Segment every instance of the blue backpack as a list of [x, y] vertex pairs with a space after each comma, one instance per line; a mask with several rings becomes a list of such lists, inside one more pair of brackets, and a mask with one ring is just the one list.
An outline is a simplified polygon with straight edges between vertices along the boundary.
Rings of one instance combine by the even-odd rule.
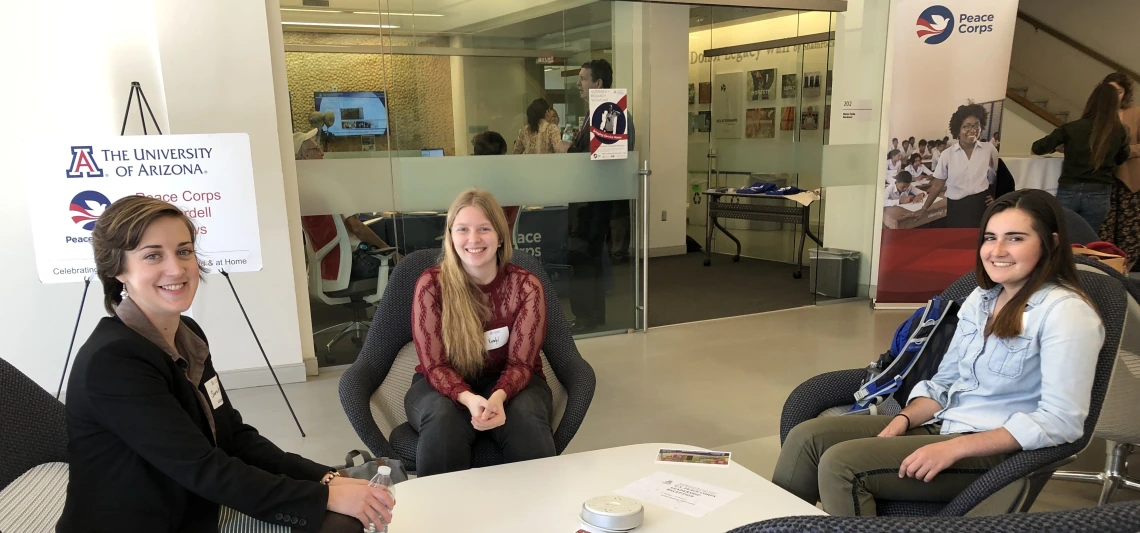
[[958, 320], [959, 303], [936, 296], [900, 325], [896, 330], [890, 349], [867, 367], [867, 378], [855, 395], [856, 402], [846, 414], [876, 414], [878, 406], [894, 395], [898, 395], [900, 405], [905, 403], [914, 385], [935, 375], [953, 337]]

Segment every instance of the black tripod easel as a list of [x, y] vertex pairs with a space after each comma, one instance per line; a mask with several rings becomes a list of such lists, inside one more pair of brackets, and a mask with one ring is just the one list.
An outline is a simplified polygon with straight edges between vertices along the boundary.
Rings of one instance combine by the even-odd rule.
[[[290, 402], [273, 368], [238, 295], [228, 272], [219, 270], [226, 280], [245, 319], [273, 378], [303, 438], [307, 436], [304, 431]], [[133, 81], [131, 85], [120, 134], [124, 135], [129, 117], [132, 101], [137, 101], [140, 119], [144, 135], [148, 135], [146, 118], [141, 107], [145, 105], [153, 126], [158, 135], [162, 134], [161, 130], [139, 82]], [[63, 383], [67, 373], [78, 327], [90, 282], [90, 277], [84, 277], [84, 289], [80, 304], [79, 311], [64, 366], [56, 398], [60, 397]]]
[[140, 121], [144, 135], [148, 135], [146, 120], [141, 107], [145, 104], [147, 112], [149, 113], [152, 123], [158, 135], [162, 134], [161, 130], [139, 82], [135, 81], [131, 84], [121, 129], [120, 136], [125, 135], [125, 131], [130, 112], [131, 103], [137, 93], [137, 102], [139, 113]]

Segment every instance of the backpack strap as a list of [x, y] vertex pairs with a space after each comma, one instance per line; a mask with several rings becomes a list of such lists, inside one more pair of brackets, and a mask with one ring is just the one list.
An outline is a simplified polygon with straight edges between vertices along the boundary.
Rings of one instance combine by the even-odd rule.
[[[874, 411], [874, 407], [881, 404], [899, 389], [904, 379], [913, 368], [925, 350], [928, 341], [945, 315], [941, 298], [936, 296], [922, 309], [916, 326], [912, 329], [903, 348], [890, 364], [880, 374], [863, 385], [854, 393], [855, 403], [847, 413], [859, 413], [869, 410]], [[916, 322], [912, 319], [908, 324]]]

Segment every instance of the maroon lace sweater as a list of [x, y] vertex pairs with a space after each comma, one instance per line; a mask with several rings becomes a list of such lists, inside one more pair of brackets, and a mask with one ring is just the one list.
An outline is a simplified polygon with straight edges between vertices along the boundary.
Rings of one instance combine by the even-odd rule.
[[[499, 377], [495, 388], [504, 390], [508, 400], [527, 387], [533, 375], [545, 378], [539, 353], [545, 338], [546, 326], [546, 311], [544, 291], [539, 278], [522, 268], [509, 263], [490, 284], [481, 287], [485, 296], [489, 297], [493, 316], [484, 325], [485, 332], [507, 327], [507, 338], [503, 346], [489, 350], [482, 374], [476, 379]], [[462, 392], [472, 390], [470, 385], [451, 365], [445, 352], [442, 336], [442, 305], [439, 281], [440, 268], [436, 266], [424, 272], [418, 280], [415, 288], [412, 312], [413, 338], [420, 363], [416, 368], [438, 392], [456, 402]]]

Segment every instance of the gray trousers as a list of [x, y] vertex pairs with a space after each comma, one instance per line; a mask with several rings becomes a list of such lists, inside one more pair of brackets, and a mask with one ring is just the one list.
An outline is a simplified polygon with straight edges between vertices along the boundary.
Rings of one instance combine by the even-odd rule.
[[822, 502], [824, 511], [836, 516], [876, 516], [875, 499], [935, 502], [949, 502], [977, 478], [1007, 458], [1008, 454], [963, 459], [940, 473], [930, 483], [911, 478], [899, 478], [898, 471], [903, 461], [912, 453], [923, 446], [955, 438], [961, 435], [939, 435], [940, 423], [917, 427], [898, 437], [881, 438], [877, 436], [893, 418], [888, 416], [853, 415], [816, 418], [797, 425], [785, 439], [772, 479], [773, 483], [810, 503]]

